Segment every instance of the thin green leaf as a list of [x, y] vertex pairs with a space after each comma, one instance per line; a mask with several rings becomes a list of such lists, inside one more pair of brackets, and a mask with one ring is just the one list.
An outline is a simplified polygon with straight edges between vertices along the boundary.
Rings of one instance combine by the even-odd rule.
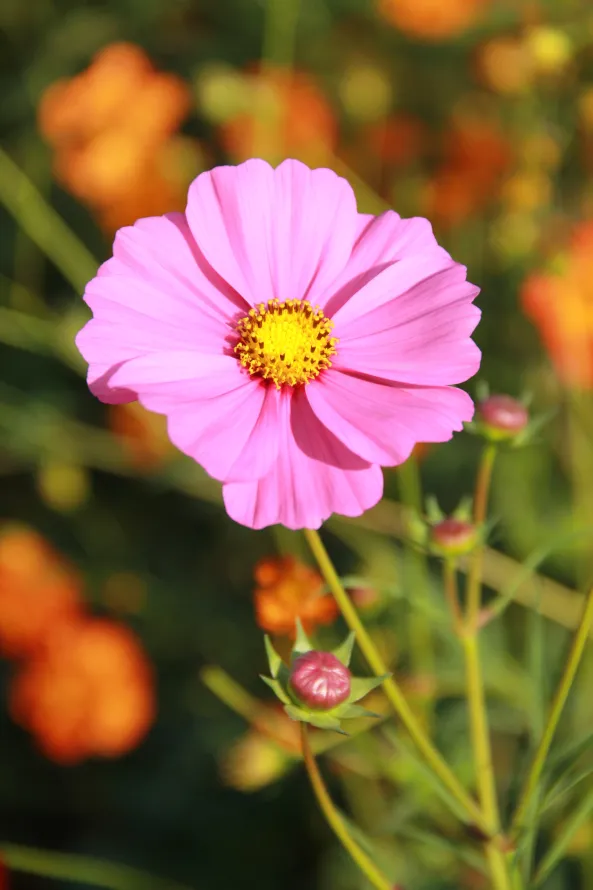
[[289, 705], [291, 704], [291, 701], [282, 688], [279, 682], [275, 679], [273, 679], [264, 675], [260, 675], [261, 679], [272, 689], [275, 694], [284, 704]]
[[351, 704], [339, 715], [343, 718], [351, 719], [364, 717], [375, 718], [380, 718], [381, 715], [355, 704]]
[[593, 775], [593, 767], [590, 766], [580, 771], [569, 779], [566, 774], [562, 776], [554, 784], [547, 793], [542, 805], [542, 812], [543, 812], [555, 806], [562, 800], [583, 781]]
[[348, 635], [348, 636], [341, 644], [332, 650], [333, 655], [335, 656], [347, 667], [349, 666], [354, 644], [357, 635], [353, 632]]
[[296, 625], [296, 637], [292, 652], [293, 656], [311, 651], [313, 647], [305, 631], [299, 618], [297, 618], [295, 623]]
[[353, 678], [351, 682], [351, 690], [350, 701], [355, 702], [367, 695], [371, 691], [381, 685], [391, 675], [389, 673], [378, 677], [360, 678]]
[[540, 885], [561, 860], [576, 833], [589, 817], [593, 809], [593, 787], [567, 821], [558, 837], [542, 860], [533, 879], [532, 885], [534, 888]]
[[274, 648], [268, 636], [264, 635], [264, 642], [272, 679], [277, 677], [282, 660]]
[[497, 599], [488, 607], [492, 618], [499, 617], [514, 600], [517, 590], [528, 580], [544, 561], [554, 553], [560, 551], [573, 540], [586, 536], [590, 536], [593, 531], [593, 526], [586, 527], [568, 532], [560, 537], [556, 534], [550, 542], [533, 550], [523, 563], [521, 568], [509, 584], [502, 589]]

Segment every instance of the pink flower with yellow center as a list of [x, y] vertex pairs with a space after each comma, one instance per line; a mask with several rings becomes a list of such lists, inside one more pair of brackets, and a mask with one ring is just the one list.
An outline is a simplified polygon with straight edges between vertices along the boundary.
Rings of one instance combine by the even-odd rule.
[[452, 386], [471, 377], [479, 367], [480, 352], [470, 338], [481, 314], [472, 302], [479, 290], [466, 281], [466, 270], [437, 245], [428, 221], [420, 218], [404, 220], [391, 210], [377, 217], [358, 213], [350, 184], [328, 169], [313, 169], [289, 159], [275, 169], [255, 158], [236, 167], [220, 167], [199, 176], [190, 187], [186, 211], [142, 220], [116, 234], [114, 253], [86, 288], [85, 299], [95, 315], [77, 336], [77, 346], [89, 364], [88, 385], [97, 397], [110, 404], [138, 400], [145, 408], [166, 415], [170, 440], [223, 484], [224, 501], [230, 517], [255, 529], [278, 523], [290, 528], [317, 527], [334, 512], [355, 517], [379, 501], [383, 487], [381, 467], [403, 463], [417, 442], [445, 442], [473, 416], [473, 403], [466, 393]]

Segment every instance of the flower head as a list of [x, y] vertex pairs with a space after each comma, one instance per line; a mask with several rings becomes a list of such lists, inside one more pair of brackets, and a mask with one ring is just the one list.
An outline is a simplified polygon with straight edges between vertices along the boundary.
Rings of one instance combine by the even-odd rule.
[[379, 0], [378, 9], [383, 18], [413, 37], [428, 40], [440, 40], [449, 38], [463, 32], [478, 21], [489, 4], [490, 0], [421, 0]]
[[291, 528], [318, 527], [333, 511], [354, 517], [376, 503], [382, 495], [382, 466], [403, 463], [417, 442], [447, 441], [473, 415], [473, 403], [467, 394], [453, 386], [476, 373], [481, 355], [470, 337], [480, 313], [472, 304], [478, 289], [466, 281], [466, 271], [438, 246], [426, 219], [402, 220], [393, 210], [376, 217], [358, 213], [350, 184], [328, 169], [312, 170], [290, 159], [275, 169], [257, 159], [235, 167], [221, 167], [199, 176], [190, 187], [186, 212], [145, 219], [117, 233], [113, 254], [86, 288], [85, 298], [95, 316], [77, 336], [77, 345], [90, 366], [88, 380], [93, 393], [108, 404], [138, 400], [145, 408], [166, 415], [170, 440], [223, 483], [224, 504], [232, 518], [255, 529], [278, 523]]
[[255, 578], [257, 586], [254, 592], [254, 599], [257, 622], [262, 629], [272, 633], [294, 637], [296, 630], [296, 622], [299, 618], [306, 631], [310, 632], [321, 624], [329, 624], [337, 617], [338, 610], [333, 597], [328, 594], [323, 594], [323, 579], [317, 571], [301, 563], [291, 556], [279, 558], [267, 558], [258, 563], [255, 570]]
[[73, 763], [94, 755], [109, 757], [117, 756], [135, 747], [148, 730], [154, 715], [154, 696], [150, 666], [134, 635], [122, 625], [103, 619], [82, 618], [61, 626], [52, 633], [42, 651], [27, 663], [15, 678], [10, 693], [10, 709], [14, 719], [33, 734], [41, 749], [56, 762]]

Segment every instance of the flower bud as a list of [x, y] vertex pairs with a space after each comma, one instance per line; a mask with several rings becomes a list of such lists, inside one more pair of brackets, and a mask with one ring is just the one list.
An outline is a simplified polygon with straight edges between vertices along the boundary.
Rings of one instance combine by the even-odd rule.
[[529, 423], [529, 414], [524, 404], [508, 395], [491, 395], [478, 405], [478, 411], [479, 417], [491, 438], [496, 440], [511, 439], [523, 431]]
[[476, 527], [470, 523], [452, 516], [444, 519], [431, 527], [430, 536], [431, 550], [445, 556], [457, 556], [467, 553], [472, 550], [476, 543]]
[[291, 690], [301, 703], [314, 710], [331, 710], [347, 700], [351, 691], [351, 675], [349, 670], [332, 652], [310, 651], [298, 656], [293, 663], [290, 675], [289, 684]]

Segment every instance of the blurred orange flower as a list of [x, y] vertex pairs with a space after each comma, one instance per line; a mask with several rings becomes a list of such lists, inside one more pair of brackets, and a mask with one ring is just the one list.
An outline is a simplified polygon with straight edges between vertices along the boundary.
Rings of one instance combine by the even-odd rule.
[[9, 698], [10, 711], [14, 720], [33, 734], [41, 750], [50, 758], [61, 763], [75, 763], [89, 756], [118, 756], [135, 747], [153, 722], [155, 707], [151, 668], [135, 636], [126, 627], [105, 619], [81, 618], [56, 628], [38, 655], [26, 664], [13, 680]]
[[76, 574], [39, 534], [29, 528], [13, 526], [5, 529], [0, 535], [0, 653], [7, 657], [19, 658], [33, 654], [45, 640], [56, 625], [80, 613], [82, 608], [80, 580]]
[[444, 159], [427, 190], [427, 215], [445, 226], [455, 226], [467, 220], [471, 215], [483, 209], [494, 195], [500, 182], [512, 159], [512, 150], [509, 141], [494, 122], [478, 119], [468, 119], [457, 122], [447, 137], [444, 148]]
[[424, 146], [425, 129], [421, 121], [409, 114], [401, 113], [390, 117], [383, 121], [369, 125], [363, 129], [364, 138], [367, 142], [374, 155], [389, 165], [396, 167], [404, 166], [418, 158]]
[[148, 411], [137, 402], [132, 403], [111, 405], [108, 410], [108, 420], [109, 426], [130, 458], [134, 465], [143, 470], [150, 470], [159, 466], [170, 456], [177, 453], [176, 449], [172, 445], [167, 435], [165, 417]]
[[316, 571], [297, 561], [294, 557], [287, 556], [280, 558], [266, 558], [257, 564], [254, 575], [257, 586], [254, 592], [254, 598], [257, 624], [264, 630], [274, 633], [294, 637], [296, 619], [299, 618], [307, 632], [312, 632], [317, 625], [331, 623], [339, 613], [332, 596], [322, 594], [323, 579]]
[[335, 115], [327, 99], [312, 77], [302, 72], [289, 71], [279, 68], [265, 68], [245, 75], [251, 95], [250, 111], [242, 111], [221, 124], [219, 131], [223, 148], [237, 163], [256, 155], [276, 161], [284, 157], [296, 158], [314, 167], [327, 162], [328, 154], [334, 151], [337, 143], [337, 123]]
[[[72, 79], [57, 81], [46, 90], [39, 105], [38, 118], [40, 131], [55, 150], [54, 167], [56, 177], [69, 191], [94, 209], [105, 227], [111, 229], [133, 221], [139, 217], [183, 208], [186, 189], [193, 173], [172, 163], [170, 145], [173, 135], [189, 112], [191, 101], [190, 87], [177, 76], [156, 71], [142, 49], [131, 44], [115, 43], [100, 51], [86, 70]], [[169, 158], [171, 162], [166, 169], [162, 158]]]
[[387, 21], [410, 36], [430, 40], [446, 39], [458, 35], [479, 21], [492, 0], [378, 0], [378, 12]]
[[587, 389], [593, 388], [593, 221], [585, 221], [576, 226], [565, 252], [556, 257], [553, 269], [533, 273], [526, 278], [521, 289], [521, 302], [526, 315], [534, 322], [559, 376], [566, 384]]

